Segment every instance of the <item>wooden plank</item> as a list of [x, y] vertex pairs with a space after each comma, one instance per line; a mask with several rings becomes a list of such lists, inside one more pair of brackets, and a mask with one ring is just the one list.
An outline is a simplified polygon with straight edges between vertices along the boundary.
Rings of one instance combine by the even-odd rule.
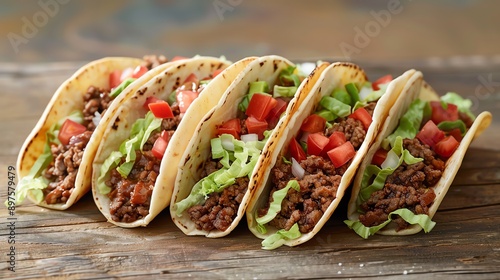
[[[497, 143], [500, 138], [499, 120], [494, 118], [494, 123], [467, 153], [458, 174], [434, 219], [438, 225], [429, 233], [395, 237], [377, 235], [364, 240], [345, 226], [347, 196], [322, 230], [310, 241], [295, 248], [283, 247], [273, 251], [262, 250], [258, 239], [251, 234], [244, 221], [228, 237], [217, 239], [186, 236], [172, 224], [168, 211], [163, 211], [147, 228], [123, 229], [106, 222], [94, 204], [90, 193], [68, 211], [56, 211], [40, 208], [28, 202], [16, 208], [16, 274], [8, 271], [8, 262], [0, 261], [0, 278], [33, 278], [50, 277], [56, 279], [165, 277], [170, 278], [275, 278], [371, 278], [398, 279], [402, 278], [465, 279], [500, 279], [500, 150]], [[0, 180], [5, 187], [7, 166], [15, 164], [20, 146], [40, 115], [53, 92], [62, 81], [76, 69], [76, 64], [50, 65], [47, 71], [41, 66], [23, 68], [0, 64], [0, 95], [12, 99], [12, 104], [0, 104], [0, 129], [3, 133], [0, 139]], [[467, 92], [473, 92], [478, 74], [468, 69], [454, 69], [449, 75], [446, 69], [425, 68], [437, 89], [456, 88], [459, 84]], [[5, 241], [10, 233], [6, 230], [9, 223], [7, 211], [0, 211], [0, 235]], [[499, 108], [500, 101], [492, 95], [480, 103], [480, 110]], [[370, 75], [398, 71], [397, 65], [366, 68]], [[483, 74], [500, 72], [498, 67], [477, 72]], [[6, 189], [0, 191], [0, 201], [6, 200]], [[8, 244], [3, 240], [1, 248], [3, 256]]]

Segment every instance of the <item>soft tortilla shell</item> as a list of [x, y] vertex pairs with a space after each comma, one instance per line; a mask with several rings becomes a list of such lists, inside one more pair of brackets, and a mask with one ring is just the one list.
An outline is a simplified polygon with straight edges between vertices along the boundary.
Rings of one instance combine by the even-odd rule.
[[[361, 165], [354, 181], [351, 197], [348, 206], [348, 218], [352, 221], [359, 221], [359, 215], [356, 208], [356, 200], [361, 187], [361, 183], [364, 171], [371, 162], [374, 154], [380, 147], [383, 140], [395, 130], [399, 123], [399, 120], [407, 110], [412, 101], [418, 98], [428, 101], [439, 100], [439, 96], [435, 92], [424, 80], [421, 72], [417, 72], [408, 82], [400, 97], [391, 109], [385, 123], [373, 145], [371, 147]], [[490, 112], [483, 112], [476, 117], [473, 124], [455, 152], [446, 162], [444, 171], [441, 178], [436, 184], [434, 188], [436, 197], [432, 205], [429, 209], [429, 215], [431, 219], [434, 216], [441, 202], [444, 198], [453, 180], [461, 165], [461, 163], [470, 144], [474, 138], [478, 136], [490, 125], [492, 117]], [[410, 225], [407, 229], [396, 231], [395, 223], [391, 223], [376, 233], [378, 234], [385, 235], [411, 235], [419, 232], [423, 229], [418, 225]]]
[[[118, 69], [122, 70], [128, 67], [134, 67], [140, 64], [142, 60], [137, 58], [119, 57], [107, 57], [89, 63], [82, 67], [69, 78], [57, 89], [36, 125], [25, 141], [20, 151], [17, 162], [17, 169], [20, 178], [28, 175], [32, 166], [43, 151], [46, 140], [46, 133], [52, 125], [76, 110], [82, 111], [84, 106], [83, 97], [89, 86], [94, 86], [104, 88], [109, 87], [109, 74], [113, 71]], [[60, 210], [64, 210], [71, 206], [90, 190], [91, 163], [96, 150], [95, 142], [100, 138], [101, 132], [95, 131], [85, 150], [79, 170], [75, 182], [75, 188], [67, 201], [63, 204], [47, 204], [44, 199], [38, 204], [33, 197], [28, 196], [30, 200], [38, 205], [51, 209]], [[138, 86], [139, 82], [130, 85], [129, 87], [133, 87]], [[102, 118], [101, 123], [106, 122]]]
[[[283, 130], [276, 136], [277, 142], [268, 155], [270, 160], [263, 176], [264, 181], [260, 182], [255, 195], [249, 205], [247, 212], [247, 222], [249, 228], [255, 236], [263, 239], [275, 233], [278, 229], [267, 225], [267, 233], [263, 234], [258, 231], [255, 219], [258, 210], [264, 207], [268, 199], [272, 184], [269, 178], [269, 174], [276, 161], [281, 159], [287, 152], [287, 148], [292, 138], [296, 136], [304, 119], [316, 110], [320, 100], [324, 96], [330, 95], [333, 89], [338, 87], [342, 87], [351, 82], [358, 83], [362, 83], [367, 80], [366, 75], [362, 69], [356, 65], [351, 63], [333, 63], [323, 71], [319, 80], [312, 88], [309, 92], [301, 92], [300, 94], [308, 95], [300, 107], [292, 116], [288, 118]], [[388, 110], [393, 104], [409, 78], [416, 71], [410, 70], [401, 76], [395, 79], [389, 84], [386, 92], [377, 103], [373, 116], [373, 120], [368, 130], [364, 141], [353, 159], [351, 164], [342, 177], [335, 198], [313, 229], [308, 233], [302, 234], [299, 238], [292, 240], [287, 240], [284, 244], [288, 246], [295, 246], [303, 243], [311, 239], [323, 226], [333, 213], [337, 207], [354, 176], [357, 169], [369, 147], [374, 140], [384, 120]]]
[[[261, 57], [249, 64], [232, 83], [216, 107], [211, 110], [203, 119], [198, 126], [195, 134], [189, 143], [188, 148], [183, 155], [176, 180], [170, 211], [174, 223], [187, 235], [204, 235], [212, 238], [225, 236], [231, 232], [237, 225], [244, 215], [248, 203], [253, 191], [257, 176], [264, 167], [261, 162], [265, 159], [262, 153], [251, 176], [248, 188], [240, 205], [236, 216], [229, 228], [225, 231], [214, 230], [209, 232], [197, 229], [185, 211], [179, 218], [176, 213], [175, 203], [181, 201], [189, 195], [193, 186], [201, 179], [200, 175], [203, 169], [205, 161], [211, 156], [211, 149], [210, 140], [216, 136], [216, 126], [228, 120], [236, 117], [237, 113], [237, 106], [248, 91], [250, 82], [259, 81], [266, 81], [272, 87], [283, 69], [294, 64], [284, 58], [275, 55]], [[282, 129], [283, 120], [287, 118], [286, 112], [273, 131], [273, 134]], [[292, 99], [287, 108], [296, 106], [297, 99]], [[269, 140], [265, 146], [269, 145]]]
[[212, 80], [199, 96], [189, 107], [176, 131], [172, 137], [166, 150], [160, 166], [160, 173], [156, 180], [152, 195], [149, 212], [145, 217], [131, 223], [116, 222], [111, 219], [110, 210], [110, 199], [105, 195], [98, 192], [96, 185], [97, 179], [100, 175], [100, 168], [102, 164], [112, 151], [118, 150], [121, 143], [129, 137], [131, 128], [136, 119], [144, 117], [146, 112], [142, 107], [146, 99], [151, 96], [166, 100], [169, 94], [173, 91], [192, 73], [199, 77], [207, 77], [216, 70], [225, 68], [229, 66], [229, 62], [221, 59], [210, 57], [199, 57], [191, 59], [179, 61], [167, 68], [144, 84], [134, 92], [130, 92], [127, 98], [109, 110], [112, 115], [105, 132], [100, 142], [93, 166], [92, 192], [96, 205], [109, 222], [121, 227], [132, 227], [145, 226], [164, 209], [168, 206], [172, 192], [178, 163], [188, 141], [202, 117], [215, 105], [230, 83], [251, 59], [246, 59], [232, 65]]

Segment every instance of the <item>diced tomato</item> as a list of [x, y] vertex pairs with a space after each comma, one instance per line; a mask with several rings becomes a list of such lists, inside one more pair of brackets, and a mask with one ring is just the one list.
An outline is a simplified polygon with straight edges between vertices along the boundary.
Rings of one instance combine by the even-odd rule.
[[363, 125], [366, 131], [367, 131], [372, 121], [372, 119], [371, 115], [367, 112], [365, 108], [362, 107], [357, 109], [348, 117], [359, 120]]
[[447, 132], [447, 134], [453, 136], [456, 140], [460, 142], [462, 139], [463, 138], [462, 133], [459, 128], [454, 128], [456, 129], [453, 129]]
[[181, 113], [185, 113], [193, 101], [198, 97], [199, 93], [189, 90], [182, 90], [178, 91], [176, 96], [179, 107]]
[[371, 163], [380, 167], [385, 160], [387, 156], [388, 152], [388, 151], [382, 148], [379, 148], [375, 153], [372, 159]]
[[327, 152], [327, 154], [330, 159], [336, 168], [337, 168], [345, 164], [355, 156], [356, 152], [351, 142], [345, 142], [345, 143]]
[[302, 148], [302, 147], [295, 138], [292, 138], [288, 148], [290, 155], [296, 160], [300, 163], [301, 161], [306, 159], [307, 157], [305, 152]]
[[160, 118], [171, 118], [175, 117], [170, 106], [166, 101], [162, 100], [158, 100], [155, 102], [147, 104], [149, 108], [155, 117]]
[[148, 70], [147, 67], [141, 65], [139, 66], [138, 66], [133, 70], [132, 75], [131, 77], [136, 79], [140, 77], [145, 74]]
[[308, 135], [307, 142], [307, 152], [309, 155], [313, 155], [320, 156], [322, 152], [325, 147], [329, 142], [329, 138], [320, 133], [313, 133]]
[[151, 151], [154, 156], [159, 159], [162, 159], [167, 147], [170, 140], [170, 135], [166, 130], [162, 131], [160, 135], [155, 141], [153, 145], [153, 147]]
[[307, 132], [312, 133], [321, 132], [325, 129], [326, 119], [318, 115], [314, 114], [308, 116], [303, 122], [301, 126], [301, 130]]
[[416, 137], [423, 143], [428, 145], [433, 149], [436, 143], [437, 143], [442, 140], [445, 136], [444, 132], [440, 130], [432, 120], [429, 120], [424, 126], [417, 134]]
[[151, 195], [152, 191], [148, 186], [141, 181], [139, 181], [139, 182], [135, 184], [134, 189], [131, 194], [130, 201], [133, 204], [143, 204], [147, 202], [149, 196]]
[[278, 101], [271, 96], [267, 94], [262, 94], [256, 93], [253, 94], [246, 111], [246, 115], [257, 119], [261, 121], [265, 120], [269, 114], [272, 109], [278, 104]]
[[148, 98], [147, 96], [145, 103], [144, 101], [143, 107], [144, 109], [149, 110], [149, 105], [150, 103], [154, 103], [160, 100], [160, 99], [156, 98], [158, 97], [153, 96], [149, 96]]
[[430, 104], [432, 111], [431, 119], [436, 125], [442, 122], [443, 121], [454, 121], [458, 119], [459, 117], [458, 111], [458, 107], [454, 104], [447, 104], [447, 108], [445, 110], [443, 107], [440, 101], [431, 101]]
[[453, 155], [453, 154], [458, 147], [460, 143], [452, 136], [446, 136], [446, 137], [437, 143], [434, 150], [438, 155], [444, 158], [448, 158]]
[[58, 136], [59, 141], [64, 145], [68, 145], [69, 141], [72, 136], [78, 135], [86, 131], [88, 129], [83, 125], [78, 123], [70, 119], [66, 119], [62, 125], [59, 131]]
[[372, 89], [375, 90], [380, 90], [379, 85], [388, 83], [393, 80], [392, 74], [391, 76], [390, 74], [381, 77], [374, 82], [372, 84]]
[[245, 124], [247, 128], [249, 134], [250, 134], [254, 133], [258, 135], [259, 139], [260, 140], [264, 139], [263, 134], [267, 129], [268, 125], [267, 121], [261, 121], [255, 118], [250, 116], [245, 120]]
[[329, 137], [329, 141], [327, 145], [324, 147], [322, 155], [326, 157], [327, 156], [327, 152], [345, 143], [346, 142], [346, 138], [344, 133], [339, 131], [334, 131]]
[[119, 85], [120, 85], [121, 81], [120, 79], [121, 75], [121, 70], [114, 70], [109, 76], [109, 86], [111, 90]]
[[181, 56], [175, 56], [170, 60], [171, 62], [181, 60], [188, 59], [187, 57]]
[[237, 139], [240, 139], [241, 127], [240, 120], [237, 118], [224, 122], [218, 129], [217, 135], [226, 134], [230, 134]]
[[218, 69], [213, 72], [212, 77], [214, 78], [226, 69], [221, 68], [223, 69]]
[[274, 128], [277, 124], [279, 121], [281, 115], [286, 109], [288, 104], [286, 101], [281, 98], [276, 98], [277, 104], [269, 113], [266, 119], [268, 123], [270, 128]]
[[182, 84], [180, 88], [180, 89], [185, 90], [197, 91], [199, 80], [196, 75], [197, 74], [191, 73]]

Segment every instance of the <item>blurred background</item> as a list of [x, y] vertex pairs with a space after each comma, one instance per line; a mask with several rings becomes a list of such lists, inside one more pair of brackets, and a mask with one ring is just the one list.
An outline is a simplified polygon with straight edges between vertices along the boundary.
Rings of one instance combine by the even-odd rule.
[[142, 56], [149, 53], [163, 54], [169, 57], [176, 55], [191, 56], [196, 54], [224, 56], [233, 61], [251, 55], [279, 54], [293, 60], [311, 60], [318, 59], [349, 60], [380, 64], [398, 62], [438, 64], [443, 63], [491, 63], [500, 61], [500, 37], [497, 30], [500, 25], [500, 1], [472, 0], [415, 1], [407, 0], [372, 1], [352, 0], [329, 1], [325, 0], [292, 1], [216, 0], [148, 0], [144, 1], [92, 0], [88, 1], [66, 0], [44, 0], [22, 1], [9, 0], [0, 2], [0, 34], [2, 41], [0, 48], [0, 62], [17, 63], [27, 63], [93, 60], [105, 56]]

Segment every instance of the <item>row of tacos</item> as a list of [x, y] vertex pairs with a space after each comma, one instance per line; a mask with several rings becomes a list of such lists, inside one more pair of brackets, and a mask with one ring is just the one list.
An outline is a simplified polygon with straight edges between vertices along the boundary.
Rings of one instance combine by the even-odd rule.
[[36, 126], [24, 143], [18, 159], [19, 182], [16, 191], [16, 203], [27, 197], [38, 205], [57, 210], [67, 209], [91, 190], [96, 205], [109, 222], [122, 227], [146, 226], [162, 211], [168, 207], [173, 221], [185, 234], [219, 237], [229, 234], [245, 216], [250, 231], [262, 241], [262, 248], [271, 249], [284, 245], [296, 246], [312, 238], [332, 215], [351, 185], [347, 225], [364, 238], [375, 233], [397, 235], [428, 231], [435, 225], [432, 219], [453, 180], [469, 145], [492, 122], [489, 111], [475, 116], [470, 112], [471, 102], [453, 93], [440, 96], [424, 81], [421, 71], [409, 70], [394, 79], [389, 74], [371, 83], [362, 69], [355, 64], [319, 62], [309, 72], [281, 56], [248, 57], [234, 63], [215, 57], [176, 58], [169, 61], [164, 57], [149, 56], [142, 59], [117, 57], [97, 60], [81, 68], [57, 90]]

